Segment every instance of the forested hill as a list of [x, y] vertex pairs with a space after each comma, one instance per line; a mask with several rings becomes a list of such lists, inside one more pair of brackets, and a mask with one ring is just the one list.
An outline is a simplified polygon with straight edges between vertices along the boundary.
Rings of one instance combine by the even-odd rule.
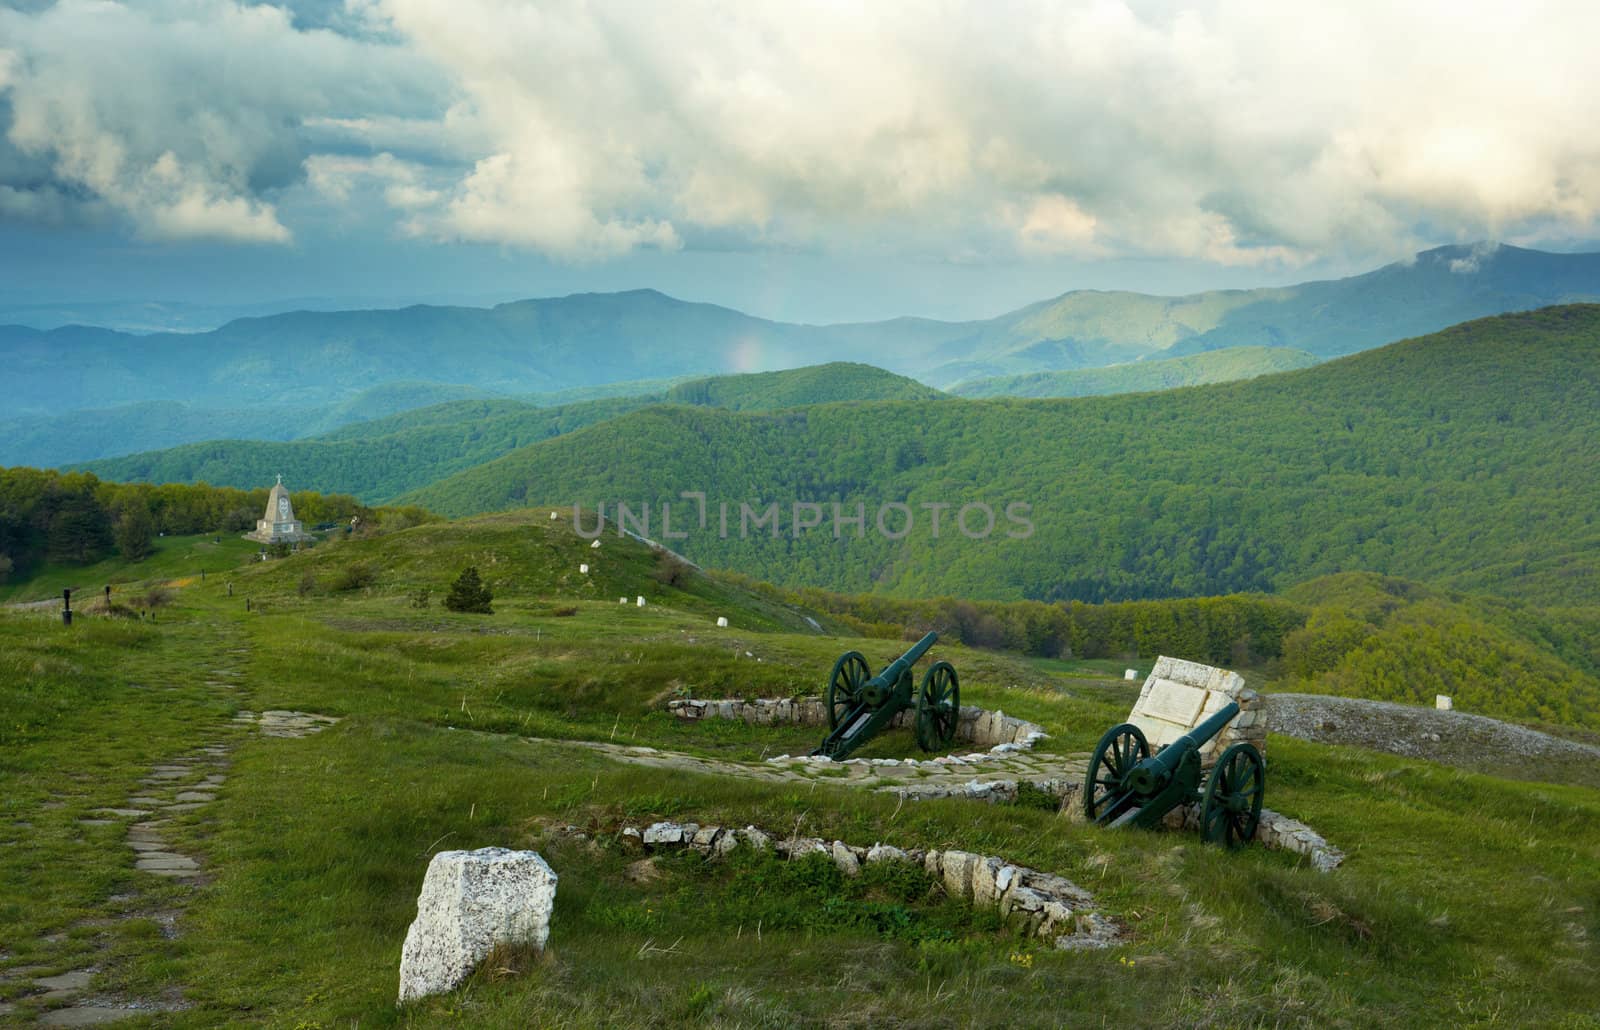
[[953, 388], [951, 392], [962, 397], [1072, 397], [1144, 392], [1247, 379], [1266, 374], [1308, 367], [1317, 363], [1317, 357], [1286, 347], [1233, 347], [1182, 357], [1133, 362], [1100, 368], [1045, 372], [971, 380]]
[[[1098, 600], [1277, 589], [1326, 572], [1362, 569], [1555, 603], [1594, 603], [1600, 590], [1600, 305], [1576, 305], [1486, 319], [1296, 372], [1175, 392], [1070, 400], [1004, 400], [823, 406], [767, 416], [678, 407], [643, 411], [520, 450], [408, 496], [441, 513], [459, 514], [531, 503], [652, 504], [702, 490], [713, 508], [709, 526], [673, 544], [697, 561], [785, 583], [904, 593]], [[1015, 501], [1030, 504], [1033, 535], [1008, 539], [1020, 527], [1001, 518], [994, 535], [976, 541], [951, 530], [949, 509], [940, 538], [932, 538], [923, 504], [981, 502], [1001, 511]], [[838, 501], [869, 509], [864, 539], [847, 523], [836, 541], [831, 520], [790, 540], [790, 503]], [[909, 503], [920, 520], [905, 539], [889, 540], [872, 531], [873, 511], [887, 501]], [[777, 540], [763, 527], [740, 538], [740, 502], [758, 513], [775, 500], [786, 510]], [[719, 537], [718, 502], [733, 506], [729, 539]], [[688, 513], [677, 508], [673, 532], [684, 530]], [[904, 518], [891, 512], [887, 528], [898, 533]]]
[[314, 438], [290, 441], [216, 440], [88, 463], [80, 467], [104, 479], [122, 482], [200, 482], [249, 489], [282, 472], [289, 482], [352, 495], [376, 503], [521, 447], [653, 405], [668, 403], [766, 411], [822, 402], [897, 399], [933, 401], [944, 395], [915, 381], [864, 364], [836, 363], [791, 370], [692, 380], [640, 396], [605, 398], [549, 407], [509, 399], [461, 400], [351, 424]]

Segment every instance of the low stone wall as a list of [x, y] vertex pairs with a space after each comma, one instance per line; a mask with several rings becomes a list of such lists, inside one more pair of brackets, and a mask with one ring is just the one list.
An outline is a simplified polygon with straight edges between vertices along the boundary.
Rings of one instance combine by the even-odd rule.
[[1342, 864], [1345, 854], [1303, 823], [1268, 809], [1263, 808], [1256, 840], [1266, 846], [1296, 852], [1308, 856], [1313, 867], [1321, 872], [1330, 872]]
[[[1255, 842], [1266, 847], [1305, 855], [1317, 871], [1326, 873], [1338, 868], [1346, 858], [1345, 854], [1305, 824], [1264, 807], [1261, 812]], [[1200, 825], [1200, 804], [1185, 804], [1169, 813], [1164, 822], [1167, 828], [1198, 832]]]
[[[825, 855], [847, 876], [858, 875], [862, 865], [880, 862], [909, 862], [920, 866], [943, 885], [948, 895], [983, 909], [992, 909], [1028, 935], [1050, 941], [1055, 948], [1066, 950], [1102, 948], [1123, 942], [1128, 935], [1118, 923], [1097, 913], [1092, 895], [1063, 877], [1008, 862], [1002, 858], [955, 850], [902, 849], [880, 844], [865, 847], [810, 837], [779, 837], [752, 826], [739, 829], [688, 823], [658, 822], [645, 827], [624, 826], [618, 836], [648, 852], [691, 849], [711, 859], [720, 858], [740, 847], [768, 850], [791, 859], [813, 854]], [[581, 839], [587, 836], [575, 826], [552, 828], [565, 835]]]
[[[669, 701], [668, 710], [677, 717], [689, 720], [717, 718], [741, 720], [752, 725], [787, 724], [822, 727], [828, 724], [828, 711], [824, 701], [816, 698], [796, 699], [711, 700], [685, 699]], [[1003, 754], [1030, 747], [1047, 736], [1040, 725], [1005, 715], [1002, 711], [992, 711], [963, 705], [955, 734], [957, 740]], [[914, 709], [898, 713], [890, 722], [891, 727], [902, 728], [911, 726], [915, 718]]]

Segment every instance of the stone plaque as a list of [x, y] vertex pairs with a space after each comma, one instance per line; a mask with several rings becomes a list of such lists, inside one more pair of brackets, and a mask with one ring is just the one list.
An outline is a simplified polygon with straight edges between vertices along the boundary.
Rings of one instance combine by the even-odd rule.
[[1184, 727], [1193, 726], [1206, 702], [1207, 691], [1168, 680], [1158, 680], [1152, 687], [1141, 705], [1142, 713], [1156, 719], [1171, 722]]

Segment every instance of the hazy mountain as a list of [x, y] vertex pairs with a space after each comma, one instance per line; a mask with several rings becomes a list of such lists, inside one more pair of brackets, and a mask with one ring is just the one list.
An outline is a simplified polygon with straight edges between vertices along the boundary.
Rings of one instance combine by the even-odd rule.
[[1100, 368], [1045, 372], [971, 380], [951, 389], [955, 395], [972, 398], [1001, 397], [1074, 397], [1155, 391], [1253, 378], [1265, 374], [1307, 367], [1318, 363], [1318, 359], [1302, 351], [1276, 347], [1237, 347], [1181, 357], [1134, 362]]
[[51, 415], [21, 416], [0, 421], [0, 465], [49, 467], [171, 447], [204, 440], [247, 437], [259, 440], [287, 440], [316, 435], [348, 424], [462, 398], [488, 396], [483, 389], [445, 384], [393, 382], [364, 391], [342, 401], [318, 407], [202, 407], [178, 401], [151, 401]]
[[1352, 353], [1485, 316], [1558, 304], [1600, 300], [1600, 254], [1555, 254], [1501, 245], [1479, 244], [1436, 248], [1362, 275], [1279, 288], [1219, 291], [1170, 298], [1118, 292], [1078, 291], [1002, 316], [941, 352], [966, 351], [946, 364], [919, 370], [924, 381], [944, 386], [973, 379], [1026, 372], [1097, 367], [1155, 356], [1168, 357], [1242, 346], [1289, 347], [1323, 358]]
[[949, 323], [909, 318], [867, 324], [808, 326], [767, 321], [714, 305], [683, 302], [649, 290], [523, 301], [487, 308], [416, 306], [399, 310], [290, 313], [237, 320], [209, 333], [136, 335], [76, 326], [44, 331], [0, 326], [0, 360], [11, 374], [7, 415], [50, 414], [150, 400], [178, 400], [205, 407], [326, 405], [395, 380], [457, 383], [500, 394], [555, 391], [614, 382], [789, 368], [836, 360], [861, 360], [941, 386], [981, 377], [1091, 367], [1247, 345], [1297, 348], [1319, 357], [1349, 353], [1495, 312], [1600, 298], [1600, 255], [1558, 255], [1507, 247], [1442, 247], [1361, 276], [1276, 289], [1213, 292], [1173, 298], [1092, 291], [1073, 292], [988, 321]]
[[693, 380], [644, 396], [605, 398], [545, 408], [513, 399], [464, 400], [406, 411], [378, 419], [356, 422], [313, 438], [289, 441], [255, 440], [216, 440], [92, 462], [83, 467], [105, 479], [123, 481], [206, 483], [250, 489], [281, 473], [299, 487], [327, 493], [346, 493], [377, 502], [493, 459], [515, 449], [654, 405], [671, 404], [763, 412], [832, 402], [900, 399], [937, 402], [944, 395], [915, 381], [865, 365], [838, 363], [785, 371]]

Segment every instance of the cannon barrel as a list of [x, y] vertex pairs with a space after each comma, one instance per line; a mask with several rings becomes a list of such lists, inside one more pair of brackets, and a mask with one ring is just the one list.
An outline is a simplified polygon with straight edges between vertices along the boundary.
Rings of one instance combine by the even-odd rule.
[[930, 631], [906, 652], [883, 669], [869, 682], [891, 689], [902, 675], [914, 665], [938, 640], [938, 633]]
[[1164, 781], [1175, 773], [1183, 761], [1186, 753], [1198, 750], [1220, 733], [1241, 710], [1236, 702], [1229, 702], [1214, 714], [1141, 763], [1134, 772], [1141, 773], [1136, 789], [1142, 786], [1146, 789], [1155, 781]]
[[[831, 731], [813, 753], [839, 760], [886, 727], [894, 717], [914, 704], [911, 668], [939, 640], [936, 632], [930, 632], [875, 676], [867, 677], [868, 665], [858, 652], [850, 652], [840, 658], [829, 681], [827, 696]], [[924, 682], [924, 691], [938, 704], [947, 692], [955, 697], [954, 669], [941, 662], [944, 671], [930, 670], [930, 680]], [[940, 707], [932, 715], [946, 720], [934, 737], [947, 746], [959, 711], [959, 701], [950, 701], [950, 707]]]

